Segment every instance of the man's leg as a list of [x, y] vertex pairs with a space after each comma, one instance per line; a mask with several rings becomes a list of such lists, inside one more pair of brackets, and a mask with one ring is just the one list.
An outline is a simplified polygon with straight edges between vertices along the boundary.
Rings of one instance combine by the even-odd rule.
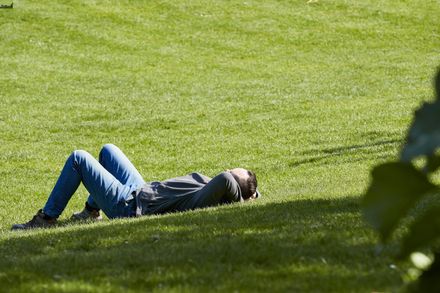
[[43, 212], [50, 217], [57, 218], [63, 211], [71, 197], [77, 189], [81, 181], [93, 197], [94, 202], [100, 207], [109, 218], [129, 216], [129, 210], [125, 202], [131, 192], [130, 186], [125, 185], [120, 182], [109, 172], [94, 158], [88, 152], [81, 151], [74, 151], [67, 160], [59, 178], [44, 207]]
[[[121, 183], [130, 187], [131, 191], [133, 191], [140, 187], [145, 183], [143, 178], [135, 167], [120, 149], [116, 146], [112, 144], [105, 144], [101, 150], [99, 156], [99, 163], [111, 174]], [[89, 195], [87, 202], [88, 207], [97, 210], [101, 207], [93, 200], [94, 196], [93, 195]]]

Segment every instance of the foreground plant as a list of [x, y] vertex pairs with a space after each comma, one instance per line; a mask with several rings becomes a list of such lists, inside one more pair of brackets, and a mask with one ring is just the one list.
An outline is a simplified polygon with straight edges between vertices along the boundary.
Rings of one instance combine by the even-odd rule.
[[[440, 69], [435, 78], [436, 98], [434, 102], [424, 104], [415, 112], [415, 116], [407, 136], [398, 161], [388, 162], [375, 167], [372, 171], [372, 181], [362, 200], [362, 207], [365, 218], [379, 234], [382, 243], [387, 242], [400, 223], [405, 218], [415, 218], [411, 223], [407, 232], [401, 240], [401, 247], [396, 258], [403, 260], [410, 256], [416, 268], [420, 269], [409, 289], [421, 292], [440, 292], [440, 248], [434, 244], [440, 237], [440, 205], [435, 203], [440, 201], [440, 186], [433, 182], [433, 175], [440, 173]], [[431, 199], [426, 208], [420, 206], [422, 200]], [[428, 249], [430, 257], [417, 251]]]

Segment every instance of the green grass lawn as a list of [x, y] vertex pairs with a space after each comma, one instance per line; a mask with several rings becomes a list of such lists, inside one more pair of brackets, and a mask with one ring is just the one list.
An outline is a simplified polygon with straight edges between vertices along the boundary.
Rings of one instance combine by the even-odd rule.
[[[375, 253], [376, 236], [362, 219], [357, 201], [369, 182], [369, 170], [377, 163], [396, 158], [415, 106], [433, 96], [431, 80], [440, 61], [440, 4], [437, 0], [391, 1], [284, 1], [41, 1], [21, 0], [15, 2], [14, 9], [0, 9], [0, 291], [88, 292], [173, 291], [204, 292], [208, 291], [353, 292], [394, 291], [402, 285], [401, 273], [408, 265], [400, 263], [393, 269], [392, 249], [386, 249], [380, 256]], [[109, 142], [118, 145], [136, 165], [147, 181], [164, 179], [196, 171], [212, 176], [226, 169], [239, 166], [251, 169], [257, 173], [263, 198], [255, 203], [232, 205], [184, 213], [77, 225], [68, 222], [71, 213], [82, 208], [87, 195], [84, 187], [79, 190], [60, 219], [62, 224], [55, 229], [18, 233], [9, 231], [12, 224], [29, 220], [44, 203], [69, 153], [75, 149], [85, 149], [96, 155], [102, 145]]]

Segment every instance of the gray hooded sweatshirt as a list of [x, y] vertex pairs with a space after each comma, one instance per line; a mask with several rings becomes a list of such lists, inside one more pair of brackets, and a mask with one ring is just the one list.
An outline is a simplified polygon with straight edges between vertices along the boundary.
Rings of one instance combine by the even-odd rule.
[[230, 172], [223, 172], [211, 179], [199, 173], [194, 173], [160, 182], [149, 182], [136, 191], [136, 216], [152, 214], [158, 214], [188, 210], [230, 203], [243, 201], [239, 185]]

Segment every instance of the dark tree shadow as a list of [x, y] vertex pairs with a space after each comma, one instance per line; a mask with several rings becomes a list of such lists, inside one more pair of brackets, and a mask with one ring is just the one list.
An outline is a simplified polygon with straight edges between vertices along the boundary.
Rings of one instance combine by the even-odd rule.
[[49, 231], [14, 234], [0, 242], [0, 282], [13, 289], [22, 290], [41, 288], [47, 291], [66, 291], [70, 283], [76, 289], [84, 287], [88, 290], [118, 291], [128, 289], [136, 291], [148, 290], [229, 291], [245, 289], [249, 291], [374, 291], [389, 291], [401, 282], [397, 272], [389, 269], [390, 256], [376, 257], [374, 253], [374, 236], [360, 217], [357, 197], [346, 197], [339, 199], [298, 200], [286, 202], [229, 206], [192, 212], [141, 218], [123, 221], [113, 221], [97, 225], [80, 225]]

